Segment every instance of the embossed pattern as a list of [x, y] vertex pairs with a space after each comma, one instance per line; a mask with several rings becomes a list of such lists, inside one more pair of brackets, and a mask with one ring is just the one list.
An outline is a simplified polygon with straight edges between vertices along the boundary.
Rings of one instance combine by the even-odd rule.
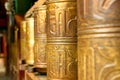
[[[120, 78], [120, 62], [119, 64], [120, 56], [120, 47], [117, 45], [115, 44], [120, 44], [120, 39], [116, 38], [111, 38], [107, 39], [109, 38], [100, 39], [100, 38], [97, 39], [93, 38], [95, 39], [83, 39], [79, 38], [79, 43], [78, 42], [79, 47], [78, 52], [80, 52], [80, 54], [78, 56], [79, 70], [78, 70], [79, 72], [78, 77], [79, 75], [79, 80], [119, 80]], [[85, 43], [86, 44], [84, 44], [81, 43]], [[86, 40], [87, 40], [87, 44], [86, 41]], [[83, 45], [79, 45], [81, 44], [82, 44]]]
[[77, 47], [77, 43], [76, 34], [77, 29], [76, 12], [76, 2], [72, 1], [58, 1], [54, 2], [55, 1], [48, 3], [48, 26], [47, 33], [48, 37], [47, 50], [47, 80], [77, 80]]
[[61, 80], [77, 80], [77, 76], [76, 78], [77, 72], [77, 67], [76, 69], [77, 63], [76, 59], [77, 55], [76, 48], [76, 44], [62, 45], [50, 45], [50, 43], [47, 47], [49, 48], [47, 49], [49, 52], [47, 56], [48, 61], [49, 60], [47, 64], [48, 66], [48, 70], [47, 68], [48, 72], [48, 80], [58, 79]]
[[46, 68], [46, 46], [47, 42], [46, 29], [46, 6], [44, 5], [42, 6], [41, 6], [35, 9], [35, 17], [34, 15], [35, 21], [35, 33], [34, 31], [35, 35], [34, 33], [35, 39], [34, 50], [35, 54], [34, 52], [35, 56], [35, 60], [34, 58], [35, 62], [35, 67], [38, 68]]
[[120, 18], [119, 13], [120, 15], [120, 8], [119, 10], [120, 4], [119, 6], [120, 2], [119, 0], [78, 0], [78, 80], [120, 80], [120, 40]]
[[53, 4], [55, 3], [53, 3], [49, 4], [48, 7], [49, 14], [48, 15], [48, 20], [51, 20], [47, 23], [49, 23], [48, 32], [48, 37], [76, 37], [76, 29], [77, 31], [76, 23], [77, 25], [76, 18], [76, 12], [75, 14], [76, 10], [76, 6], [75, 2], [60, 2], [58, 3]]

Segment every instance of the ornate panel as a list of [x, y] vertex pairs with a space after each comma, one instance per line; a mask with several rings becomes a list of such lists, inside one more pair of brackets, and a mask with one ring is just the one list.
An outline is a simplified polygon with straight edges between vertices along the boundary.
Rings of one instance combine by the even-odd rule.
[[46, 29], [46, 6], [44, 5], [42, 6], [38, 6], [40, 7], [36, 8], [34, 12], [35, 12], [35, 18], [34, 16], [35, 20], [35, 36], [34, 34], [35, 40], [35, 44], [34, 46], [35, 50], [34, 48], [35, 52], [34, 50], [35, 54], [35, 67], [38, 68], [46, 68], [46, 46], [47, 42]]
[[48, 3], [48, 12], [47, 10], [48, 17], [48, 21], [47, 33], [48, 37], [47, 50], [47, 72], [48, 70], [47, 76], [48, 80], [53, 80], [57, 79], [58, 80], [77, 80], [77, 59], [77, 51], [76, 53], [77, 47], [77, 43], [76, 34], [77, 29], [76, 12], [76, 2], [74, 1], [51, 1], [49, 2]]
[[38, 37], [40, 36], [38, 35], [45, 34], [46, 34], [46, 5], [41, 5], [43, 6], [40, 6], [36, 8], [35, 8], [34, 12], [35, 16], [34, 14], [34, 18], [35, 22], [34, 20], [35, 25], [34, 23], [35, 27], [35, 37], [39, 36]]
[[[107, 39], [109, 38], [105, 38], [103, 39], [82, 39], [81, 41], [79, 38], [79, 42], [78, 45], [79, 45], [78, 51], [80, 54], [78, 55], [79, 71], [78, 69], [79, 73], [78, 71], [79, 80], [119, 80], [120, 78], [120, 68], [119, 64], [120, 66], [119, 60], [120, 62], [120, 47], [117, 45], [115, 45], [120, 43], [120, 39], [115, 38]], [[87, 43], [83, 44], [85, 45], [80, 46], [83, 42], [86, 42], [86, 40], [87, 40]]]
[[48, 44], [47, 49], [48, 51], [47, 56], [48, 62], [47, 60], [47, 65], [48, 69], [47, 67], [48, 73], [48, 80], [56, 79], [61, 80], [69, 80], [67, 79], [72, 80], [77, 80], [77, 76], [76, 78], [77, 72], [77, 66], [76, 68], [77, 64], [77, 61], [76, 56], [77, 58], [76, 46], [77, 48], [76, 44], [65, 44], [67, 45], [61, 44], [63, 45], [59, 44], [57, 44], [51, 45], [53, 44]]
[[[38, 68], [46, 68], [46, 46], [47, 40], [45, 36], [45, 38], [43, 37], [44, 38], [39, 38], [35, 39], [35, 45], [34, 49], [35, 55], [34, 54], [35, 58], [35, 67]], [[40, 39], [41, 39], [41, 40], [40, 41]]]
[[48, 30], [48, 37], [76, 37], [76, 29], [77, 31], [76, 22], [77, 24], [76, 19], [76, 3], [74, 2], [59, 2], [57, 3], [49, 3], [48, 8], [48, 21], [49, 25]]
[[98, 25], [105, 24], [105, 26], [114, 25], [111, 23], [115, 23], [113, 24], [117, 26], [118, 24], [119, 26], [120, 14], [119, 16], [120, 12], [119, 8], [120, 6], [120, 1], [118, 0], [78, 0], [78, 12], [79, 16], [78, 14], [79, 19], [78, 17], [79, 21], [79, 25], [86, 26], [87, 28], [88, 24], [92, 26]]

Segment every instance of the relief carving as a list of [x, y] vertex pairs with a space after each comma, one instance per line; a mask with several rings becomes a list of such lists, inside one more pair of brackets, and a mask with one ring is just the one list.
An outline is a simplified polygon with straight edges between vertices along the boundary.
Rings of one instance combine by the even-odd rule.
[[[50, 12], [49, 17], [50, 19], [49, 24], [50, 26], [49, 30], [50, 28], [49, 32], [51, 35], [59, 37], [62, 36], [60, 37], [67, 36], [76, 36], [75, 32], [76, 34], [76, 25], [77, 23], [76, 14], [74, 13], [76, 10], [75, 6], [70, 7], [66, 7], [60, 8], [60, 6], [55, 6], [54, 9], [49, 9], [49, 14]], [[54, 12], [56, 13], [53, 13]]]
[[103, 0], [102, 7], [102, 8], [106, 10], [109, 9], [116, 0]]
[[[46, 39], [42, 39], [45, 40], [44, 42], [42, 41], [42, 42], [39, 39], [35, 39], [34, 52], [35, 52], [35, 65], [39, 66], [43, 64], [45, 64], [46, 65], [46, 51], [45, 51], [45, 47], [46, 47]], [[43, 42], [43, 43], [42, 42]]]
[[37, 18], [38, 16], [37, 20], [36, 29], [36, 33], [40, 34], [41, 33], [45, 33], [45, 27], [43, 26], [46, 26], [46, 20], [45, 22], [46, 18], [45, 12], [41, 12], [40, 14], [37, 14]]
[[97, 60], [93, 57], [95, 56], [94, 48], [90, 47], [79, 47], [78, 51], [82, 53], [80, 55], [78, 52], [78, 68], [79, 66], [78, 71], [78, 80], [96, 80], [95, 77], [95, 69], [94, 71], [95, 67], [95, 60]]
[[[46, 33], [46, 27], [45, 29], [46, 23], [46, 6], [44, 5], [42, 6], [41, 6], [35, 9], [34, 13], [35, 15], [34, 14], [35, 22], [35, 35], [44, 34]], [[36, 37], [37, 37], [37, 36], [36, 35]]]
[[119, 60], [120, 55], [119, 57], [120, 53], [119, 55], [120, 51], [119, 52], [120, 48], [118, 47], [104, 47], [102, 48], [98, 48], [98, 51], [102, 57], [103, 58], [109, 61], [111, 61], [111, 63], [105, 64], [101, 69], [99, 75], [99, 79], [97, 80], [116, 80], [120, 79], [120, 69], [119, 64], [120, 66], [119, 62], [120, 58]]
[[[97, 0], [93, 0], [93, 8], [96, 14], [97, 16], [97, 14], [102, 17], [103, 15], [104, 17], [107, 13], [108, 15], [107, 16], [110, 17], [110, 14], [112, 15], [111, 16], [115, 14], [111, 14], [112, 13], [113, 13], [111, 8], [114, 7], [116, 5], [114, 5], [117, 0], [100, 0], [102, 1]], [[111, 12], [110, 10], [111, 9]], [[94, 13], [94, 12], [93, 11], [93, 13]], [[97, 18], [97, 17], [96, 16], [96, 18]]]
[[49, 24], [47, 31], [48, 39], [47, 46], [47, 71], [48, 69], [47, 76], [48, 80], [77, 80], [77, 59], [76, 61], [77, 55], [77, 51], [76, 53], [77, 45], [76, 40], [77, 26], [76, 11], [76, 2], [72, 1], [60, 1], [56, 2], [58, 1], [54, 2], [50, 2], [48, 5], [48, 26]]
[[[82, 0], [84, 1], [78, 0], [78, 13], [79, 25], [82, 26], [90, 26], [101, 25], [108, 24], [104, 26], [113, 25], [114, 22], [114, 25], [119, 25], [120, 13], [120, 11], [118, 7], [120, 7], [120, 1], [118, 0]], [[90, 6], [92, 7], [89, 7]]]
[[46, 54], [50, 54], [48, 55], [47, 56], [49, 61], [48, 62], [48, 79], [64, 79], [66, 80], [67, 78], [71, 79], [69, 80], [76, 79], [77, 72], [76, 71], [77, 67], [76, 69], [77, 65], [76, 59], [77, 55], [75, 51], [73, 51], [77, 48], [75, 46], [77, 45], [65, 45], [67, 46], [63, 45], [53, 45], [55, 46], [51, 45], [48, 45], [48, 51], [51, 51]]
[[78, 66], [78, 75], [79, 79], [77, 80], [120, 80], [120, 23], [120, 18], [119, 13], [120, 15], [120, 8], [119, 10], [120, 4], [120, 0], [78, 0], [78, 25]]
[[[120, 59], [120, 47], [116, 47], [110, 46], [102, 45], [102, 47], [100, 47], [99, 42], [101, 42], [101, 41], [100, 39], [98, 43], [97, 40], [99, 39], [94, 39], [94, 43], [93, 45], [97, 44], [95, 45], [97, 46], [91, 46], [89, 47], [85, 46], [83, 47], [79, 46], [78, 52], [82, 53], [80, 54], [78, 54], [78, 67], [79, 65], [78, 72], [79, 70], [78, 75], [79, 76], [80, 76], [78, 80], [119, 80], [120, 78], [120, 61], [119, 63]], [[91, 39], [89, 39], [87, 40], [89, 45], [90, 45], [91, 41], [90, 43]], [[114, 43], [114, 40], [115, 39], [110, 39], [113, 40], [112, 43]], [[108, 43], [110, 41], [108, 40], [107, 40]], [[104, 41], [103, 39], [102, 41]], [[105, 42], [106, 44], [106, 40]]]
[[[46, 29], [46, 5], [43, 5], [41, 6], [37, 8], [36, 8], [34, 17], [35, 19], [35, 35], [34, 33], [35, 37], [35, 60], [34, 58], [35, 62], [35, 67], [41, 69], [46, 69], [47, 65], [46, 67], [46, 48], [45, 50], [47, 42]], [[37, 71], [40, 72], [47, 72], [44, 70], [45, 71], [40, 70], [42, 71]]]

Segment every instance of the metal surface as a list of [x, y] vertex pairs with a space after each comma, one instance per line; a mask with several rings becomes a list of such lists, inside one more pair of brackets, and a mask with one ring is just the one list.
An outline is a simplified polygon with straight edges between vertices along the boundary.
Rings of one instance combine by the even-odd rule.
[[120, 0], [78, 0], [78, 40], [78, 75], [79, 79], [77, 80], [120, 80], [120, 14]]
[[34, 52], [35, 56], [35, 60], [34, 58], [35, 62], [34, 64], [36, 68], [46, 68], [47, 67], [46, 64], [46, 46], [47, 42], [46, 29], [46, 5], [42, 5], [44, 6], [39, 6], [39, 7], [35, 9], [34, 13], [35, 17], [34, 15], [35, 23], [35, 33], [34, 31], [35, 35], [34, 33], [35, 43], [34, 48], [35, 48], [34, 50], [35, 54]]
[[77, 60], [76, 62], [77, 54], [77, 43], [76, 32], [77, 28], [76, 13], [76, 1], [60, 1], [56, 2], [48, 2], [48, 20], [47, 18], [48, 22], [47, 33], [48, 38], [47, 45], [47, 80], [77, 80]]
[[26, 63], [29, 65], [33, 65], [34, 63], [34, 18], [26, 18], [26, 47], [27, 45], [26, 49], [27, 47], [26, 59]]
[[20, 24], [20, 52], [21, 60], [25, 60], [26, 58], [27, 49], [26, 46], [26, 21], [22, 21]]

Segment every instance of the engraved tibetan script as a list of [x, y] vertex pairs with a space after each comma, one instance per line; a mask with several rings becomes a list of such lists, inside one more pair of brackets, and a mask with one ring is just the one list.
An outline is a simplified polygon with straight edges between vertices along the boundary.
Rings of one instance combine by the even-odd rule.
[[[75, 36], [76, 34], [76, 29], [77, 31], [76, 27], [77, 29], [76, 24], [77, 24], [76, 13], [75, 15], [76, 8], [75, 7], [72, 7], [68, 8], [64, 8], [66, 9], [60, 8], [55, 11], [54, 9], [51, 9], [49, 13], [50, 13], [50, 18], [49, 16], [50, 20], [50, 25], [49, 23], [50, 28], [49, 33], [54, 36], [62, 36], [60, 37], [65, 36]], [[53, 13], [54, 12], [56, 13]]]

